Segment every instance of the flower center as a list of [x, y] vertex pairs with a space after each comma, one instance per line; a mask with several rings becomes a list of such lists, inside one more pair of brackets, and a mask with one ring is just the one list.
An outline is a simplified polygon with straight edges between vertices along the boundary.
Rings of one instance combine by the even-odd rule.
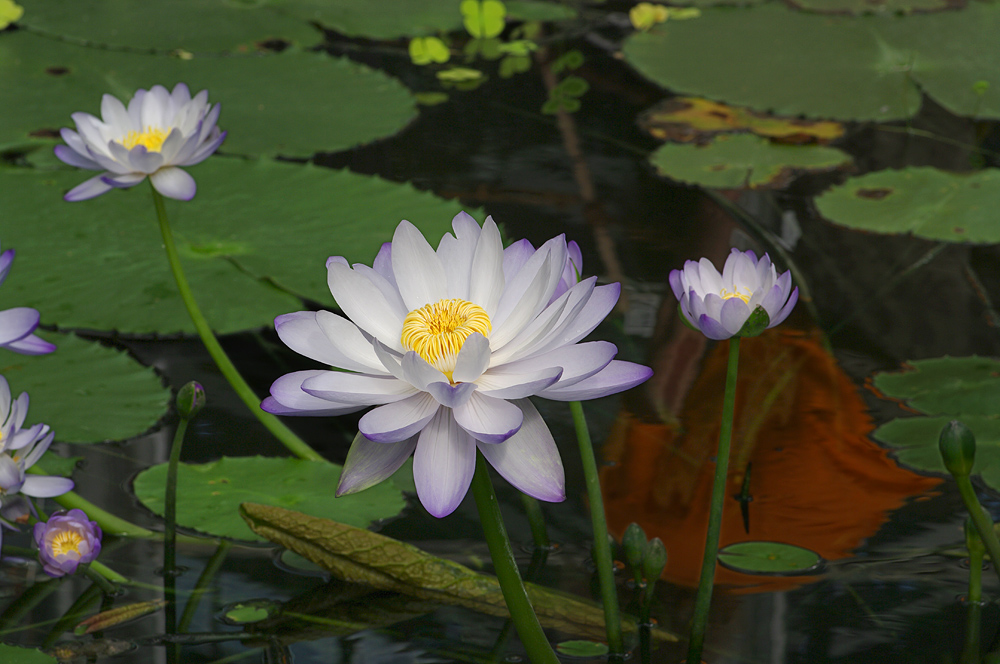
[[435, 303], [426, 305], [409, 313], [404, 320], [402, 329], [401, 342], [405, 348], [415, 351], [429, 364], [447, 374], [450, 380], [457, 355], [467, 338], [472, 334], [477, 332], [488, 338], [491, 331], [490, 317], [482, 307], [461, 299], [444, 299]]
[[50, 544], [52, 553], [56, 556], [74, 553], [82, 556], [79, 546], [85, 539], [79, 534], [73, 531], [62, 531], [53, 538]]
[[748, 304], [750, 299], [752, 297], [752, 293], [747, 288], [747, 293], [740, 293], [738, 287], [734, 292], [730, 293], [725, 287], [720, 293], [720, 297], [725, 300], [734, 298], [738, 298]]
[[121, 142], [126, 149], [130, 150], [138, 145], [143, 145], [149, 152], [159, 152], [164, 142], [169, 134], [162, 129], [156, 127], [148, 126], [144, 131], [140, 132], [131, 129]]

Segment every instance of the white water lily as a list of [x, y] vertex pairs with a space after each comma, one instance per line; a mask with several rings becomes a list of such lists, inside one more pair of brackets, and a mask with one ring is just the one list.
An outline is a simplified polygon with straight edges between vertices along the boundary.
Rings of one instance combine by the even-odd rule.
[[798, 287], [792, 289], [791, 274], [787, 271], [779, 275], [767, 254], [758, 260], [753, 251], [741, 252], [733, 247], [721, 274], [707, 258], [686, 262], [683, 270], [673, 270], [669, 276], [669, 283], [680, 304], [681, 312], [688, 321], [711, 339], [722, 340], [738, 335], [753, 312], [759, 308], [767, 314], [767, 320], [749, 334], [757, 334], [784, 321], [791, 312], [798, 299]]
[[[50, 353], [56, 349], [55, 345], [44, 340], [34, 334], [40, 322], [40, 315], [37, 310], [27, 307], [16, 307], [0, 312], [0, 348], [5, 348], [14, 352], [26, 355], [36, 355]], [[9, 249], [0, 253], [0, 285], [4, 282], [11, 268], [15, 255], [14, 250]]]
[[67, 164], [84, 169], [105, 171], [71, 190], [64, 198], [68, 201], [79, 201], [95, 197], [115, 188], [127, 188], [140, 183], [148, 176], [156, 190], [165, 197], [189, 201], [196, 194], [196, 184], [193, 178], [179, 167], [198, 164], [216, 151], [226, 136], [216, 125], [220, 109], [218, 103], [213, 107], [208, 104], [208, 93], [205, 89], [192, 98], [186, 85], [179, 82], [170, 93], [163, 86], [157, 85], [148, 90], [139, 89], [126, 106], [109, 93], [103, 96], [101, 107], [102, 120], [81, 111], [71, 114], [78, 131], [62, 128], [61, 135], [66, 144], [54, 147], [56, 156]]
[[614, 360], [618, 348], [605, 341], [580, 343], [612, 310], [621, 290], [618, 284], [596, 286], [594, 277], [564, 287], [570, 252], [562, 235], [536, 249], [523, 240], [504, 250], [499, 233], [491, 217], [481, 226], [463, 212], [453, 219], [454, 234], [446, 234], [435, 251], [412, 224], [403, 220], [370, 267], [334, 257], [327, 261], [329, 287], [345, 316], [324, 311], [292, 313], [275, 319], [278, 336], [293, 350], [338, 370], [298, 371], [277, 379], [262, 407], [281, 415], [337, 415], [377, 406], [362, 417], [336, 494], [359, 492], [389, 477], [412, 454], [417, 497], [430, 513], [440, 518], [454, 511], [471, 485], [477, 448], [505, 479], [522, 491], [544, 501], [565, 499], [564, 472], [555, 441], [528, 396], [567, 401], [590, 399], [623, 391], [648, 379], [652, 372], [645, 366]]

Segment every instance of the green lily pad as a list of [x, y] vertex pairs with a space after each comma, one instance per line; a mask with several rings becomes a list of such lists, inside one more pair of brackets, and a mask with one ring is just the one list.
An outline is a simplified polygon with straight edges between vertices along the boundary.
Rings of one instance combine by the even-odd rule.
[[718, 550], [718, 564], [732, 570], [749, 574], [772, 575], [789, 575], [814, 574], [820, 571], [823, 563], [823, 558], [814, 552], [804, 548], [779, 542], [749, 541], [730, 545]]
[[976, 437], [977, 449], [974, 473], [981, 473], [984, 481], [995, 489], [1000, 489], [1000, 417], [996, 405], [1000, 400], [1000, 361], [973, 356], [961, 358], [946, 357], [909, 362], [903, 372], [879, 373], [873, 378], [874, 387], [886, 396], [902, 400], [911, 408], [927, 416], [898, 418], [879, 427], [873, 434], [875, 438], [894, 449], [894, 454], [901, 463], [925, 472], [947, 473], [937, 447], [941, 430], [950, 420], [959, 419], [969, 427]]
[[[343, 255], [353, 262], [370, 263], [402, 218], [414, 222], [435, 245], [460, 209], [460, 204], [377, 178], [311, 166], [265, 161], [257, 162], [213, 157], [189, 170], [198, 182], [199, 192], [191, 202], [168, 201], [168, 210], [186, 273], [200, 306], [216, 332], [224, 333], [270, 325], [275, 316], [302, 308], [298, 295], [332, 306], [325, 263], [329, 255]], [[111, 329], [134, 334], [194, 332], [170, 273], [147, 185], [111, 192], [90, 201], [65, 203], [61, 195], [90, 175], [86, 171], [66, 170], [39, 173], [23, 169], [0, 170], [0, 187], [4, 192], [4, 247], [18, 249], [16, 268], [3, 286], [3, 307], [26, 305], [39, 309], [43, 322], [71, 328]], [[108, 284], [116, 284], [113, 297], [108, 297]]]
[[997, 222], [996, 211], [1000, 203], [1000, 169], [988, 169], [966, 175], [950, 173], [927, 167], [880, 171], [850, 179], [842, 185], [827, 191], [816, 200], [817, 208], [824, 217], [838, 224], [853, 228], [884, 233], [911, 233], [920, 237], [936, 240], [988, 243], [1000, 242], [1000, 226]]
[[245, 52], [258, 50], [261, 43], [278, 40], [312, 46], [322, 41], [322, 34], [306, 21], [279, 13], [272, 4], [243, 0], [172, 0], [168, 2], [145, 2], [141, 0], [22, 0], [27, 13], [21, 24], [29, 28], [51, 34], [60, 38], [119, 48], [167, 51], [181, 49], [191, 52]]
[[[996, 46], [996, 36], [1000, 30], [1000, 4], [977, 2], [960, 11], [908, 16], [830, 16], [803, 13], [774, 3], [748, 9], [706, 8], [698, 20], [665, 22], [652, 30], [631, 35], [624, 48], [626, 60], [652, 81], [685, 95], [700, 96], [786, 115], [881, 121], [910, 117], [920, 108], [922, 89], [956, 114], [1000, 118], [1000, 50]], [[726, 35], [726, 49], [716, 46], [719, 34]]]
[[742, 188], [783, 187], [797, 172], [831, 170], [850, 163], [850, 156], [836, 149], [819, 146], [798, 146], [775, 144], [765, 139], [750, 135], [721, 135], [708, 145], [680, 144], [664, 144], [649, 157], [659, 173], [673, 179], [709, 187], [733, 189]]
[[[7, 378], [13, 396], [26, 392], [31, 396], [27, 424], [48, 423], [55, 433], [56, 441], [88, 443], [132, 438], [152, 428], [168, 410], [171, 394], [152, 369], [143, 366], [123, 352], [72, 335], [41, 332], [40, 336], [57, 345], [56, 352], [38, 356], [23, 356], [0, 350], [0, 373]], [[4, 289], [17, 280], [21, 258], [20, 254]], [[49, 474], [60, 472], [43, 465]]]
[[790, 4], [808, 11], [843, 14], [847, 13], [855, 15], [864, 14], [907, 14], [915, 11], [926, 12], [948, 9], [954, 10], [966, 3], [960, 0], [790, 0]]
[[276, 154], [307, 157], [318, 151], [338, 151], [396, 133], [416, 116], [416, 105], [409, 91], [394, 79], [344, 58], [334, 58], [323, 54], [289, 51], [268, 56], [175, 58], [104, 50], [51, 40], [24, 30], [0, 37], [0, 108], [5, 109], [0, 129], [0, 146], [22, 144], [57, 137], [59, 128], [73, 126], [71, 114], [78, 111], [99, 115], [102, 94], [109, 93], [126, 102], [138, 89], [160, 84], [172, 89], [177, 82], [184, 82], [195, 92], [207, 88], [210, 102], [221, 104], [220, 127], [229, 132], [222, 149], [226, 152], [247, 155]]
[[0, 659], [7, 664], [57, 664], [58, 660], [56, 658], [46, 654], [37, 649], [23, 648], [0, 643]]
[[[396, 516], [407, 505], [401, 493], [386, 481], [360, 493], [334, 498], [333, 492], [339, 481], [341, 466], [331, 463], [285, 458], [256, 457], [225, 457], [215, 462], [204, 464], [180, 464], [178, 471], [177, 496], [177, 525], [213, 536], [247, 540], [261, 539], [249, 530], [238, 512], [240, 503], [253, 502], [298, 510], [308, 514], [363, 528], [378, 520]], [[133, 490], [144, 506], [162, 517], [167, 464], [163, 463], [143, 471], [133, 481]]]
[[259, 622], [280, 613], [281, 605], [277, 602], [266, 599], [259, 599], [234, 603], [222, 608], [221, 618], [226, 624], [235, 625], [241, 625]]

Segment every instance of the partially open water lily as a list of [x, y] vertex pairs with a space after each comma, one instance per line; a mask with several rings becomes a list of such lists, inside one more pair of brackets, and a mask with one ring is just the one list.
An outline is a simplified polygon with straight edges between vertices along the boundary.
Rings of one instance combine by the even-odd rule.
[[[798, 299], [798, 287], [792, 289], [790, 271], [779, 275], [766, 253], [759, 261], [753, 251], [742, 252], [734, 248], [727, 259], [721, 274], [707, 258], [686, 262], [683, 270], [673, 270], [669, 276], [669, 283], [680, 304], [681, 312], [689, 322], [710, 338], [716, 340], [727, 339], [739, 334], [753, 336], [784, 321], [792, 310]], [[753, 314], [758, 324], [751, 330], [742, 329]]]
[[[56, 346], [38, 337], [34, 333], [38, 326], [41, 317], [37, 310], [27, 307], [17, 307], [0, 312], [0, 347], [25, 355], [34, 355], [50, 353], [55, 350]], [[14, 250], [8, 249], [0, 254], [0, 285], [4, 282], [11, 268], [15, 255]]]
[[336, 494], [359, 492], [389, 477], [412, 454], [417, 495], [430, 513], [440, 518], [454, 511], [470, 487], [477, 449], [516, 488], [543, 501], [562, 501], [565, 497], [564, 472], [556, 445], [547, 426], [527, 397], [535, 396], [564, 401], [584, 400], [620, 392], [644, 381], [653, 373], [647, 367], [614, 359], [618, 348], [605, 341], [578, 343], [608, 315], [621, 293], [619, 284], [596, 286], [594, 277], [578, 281], [555, 297], [573, 255], [562, 235], [536, 249], [523, 240], [503, 249], [498, 229], [490, 217], [481, 227], [464, 212], [453, 219], [454, 234], [446, 234], [435, 251], [412, 224], [403, 220], [370, 267], [332, 256], [327, 263], [329, 288], [346, 317], [328, 312], [297, 312], [276, 318], [278, 336], [293, 350], [337, 369], [298, 371], [277, 379], [262, 407], [281, 415], [337, 415], [377, 406], [361, 418]]
[[171, 92], [159, 85], [137, 91], [126, 107], [121, 101], [108, 93], [103, 96], [101, 107], [102, 120], [83, 112], [71, 114], [78, 131], [62, 128], [61, 135], [66, 144], [54, 147], [56, 156], [65, 163], [76, 167], [103, 172], [72, 189], [64, 198], [68, 201], [79, 201], [95, 197], [115, 188], [127, 188], [140, 183], [148, 176], [156, 190], [165, 197], [189, 201], [196, 194], [196, 184], [193, 178], [179, 167], [197, 164], [215, 152], [226, 136], [216, 125], [220, 109], [219, 105], [209, 106], [207, 90], [203, 90], [192, 98], [186, 84], [178, 83]]
[[102, 531], [96, 522], [89, 519], [84, 511], [77, 509], [53, 513], [46, 522], [36, 523], [33, 530], [33, 537], [39, 549], [39, 558], [43, 565], [43, 569], [49, 576], [58, 577], [75, 573], [79, 565], [91, 562], [96, 559], [101, 550]]
[[[22, 429], [27, 414], [29, 399], [27, 393], [21, 393], [16, 400], [12, 400], [8, 382], [0, 375], [0, 510], [11, 502], [19, 499], [19, 495], [34, 497], [54, 497], [70, 491], [74, 486], [73, 481], [67, 478], [52, 476], [27, 475], [26, 470], [35, 464], [51, 445], [54, 435], [47, 424], [38, 424]], [[12, 527], [6, 520], [0, 519], [1, 524]], [[2, 528], [0, 528], [0, 545], [2, 545]]]

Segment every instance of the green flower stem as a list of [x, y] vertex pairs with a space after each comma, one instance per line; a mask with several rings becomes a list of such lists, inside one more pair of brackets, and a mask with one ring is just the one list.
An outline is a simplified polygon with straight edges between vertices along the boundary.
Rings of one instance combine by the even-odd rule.
[[1000, 579], [1000, 543], [994, 530], [992, 522], [983, 510], [980, 504], [968, 475], [954, 475], [963, 501], [977, 531], [985, 546], [992, 563], [991, 567], [995, 570], [996, 574]]
[[305, 443], [276, 417], [260, 408], [260, 400], [243, 378], [226, 354], [216, 338], [208, 322], [199, 308], [183, 271], [170, 227], [162, 195], [150, 186], [169, 263], [179, 291], [190, 316], [206, 348], [222, 373], [238, 395], [262, 424], [284, 444], [287, 449], [299, 458], [318, 461], [325, 461], [323, 457]]
[[968, 611], [967, 609], [966, 637], [960, 661], [961, 664], [980, 664], [982, 660], [980, 655], [981, 651], [981, 627], [982, 597], [981, 580], [985, 549], [979, 537], [970, 537], [967, 532], [967, 543], [969, 554], [969, 588], [967, 597]]
[[82, 571], [87, 577], [90, 580], [101, 589], [102, 593], [106, 595], [116, 595], [118, 590], [112, 581], [104, 575], [110, 573], [123, 579], [125, 578], [103, 566], [103, 570], [100, 571], [93, 569], [92, 564], [83, 564], [78, 567], [78, 571]]
[[83, 619], [86, 614], [92, 611], [93, 607], [99, 602], [103, 594], [100, 586], [96, 582], [87, 588], [74, 602], [66, 612], [60, 617], [46, 637], [42, 645], [42, 649], [49, 649], [58, 641], [62, 634], [70, 630]]
[[212, 581], [225, 560], [233, 544], [228, 540], [219, 540], [218, 547], [207, 563], [196, 583], [186, 604], [177, 627], [178, 634], [186, 632], [192, 621], [202, 597], [209, 588]]
[[89, 570], [100, 575], [104, 578], [113, 583], [132, 585], [132, 581], [128, 578], [113, 570], [96, 560], [89, 563]]
[[524, 493], [520, 493], [520, 498], [526, 514], [532, 534], [535, 548], [546, 550], [550, 548], [551, 544], [547, 534], [546, 522], [538, 500]]
[[700, 664], [704, 643], [713, 588], [718, 549], [724, 498], [729, 465], [730, 445], [734, 416], [740, 337], [732, 337], [729, 341], [729, 354], [720, 433], [709, 515], [708, 531], [701, 572], [697, 590], [688, 651], [687, 664]]
[[[163, 585], [164, 597], [167, 603], [164, 608], [165, 616], [165, 630], [168, 635], [176, 632], [176, 578], [177, 574], [176, 561], [176, 495], [178, 467], [185, 434], [188, 424], [188, 418], [182, 415], [178, 423], [172, 443], [167, 472], [164, 508], [164, 523]], [[178, 661], [179, 649], [171, 643], [168, 647], [168, 657], [170, 661]]]
[[481, 454], [477, 451], [476, 466], [471, 486], [487, 543], [504, 598], [521, 640], [533, 664], [558, 664], [558, 659], [542, 629], [520, 577], [485, 461]]
[[569, 403], [573, 418], [580, 452], [589, 503], [594, 539], [594, 559], [597, 569], [605, 617], [605, 622], [610, 655], [623, 655], [624, 650], [618, 601], [613, 569], [613, 564], [603, 503], [603, 498], [599, 482], [598, 470], [592, 443], [582, 405], [578, 400]]

